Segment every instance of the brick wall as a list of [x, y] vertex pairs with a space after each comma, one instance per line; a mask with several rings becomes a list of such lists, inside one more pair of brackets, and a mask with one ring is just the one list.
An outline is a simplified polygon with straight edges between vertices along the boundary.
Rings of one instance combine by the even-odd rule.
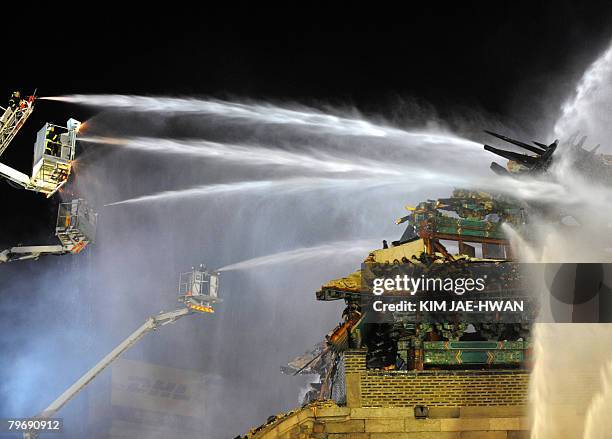
[[521, 406], [527, 403], [529, 376], [528, 371], [516, 370], [409, 371], [383, 371], [366, 369], [364, 350], [345, 351], [344, 357], [347, 388], [347, 406], [352, 407], [413, 407], [417, 405], [424, 405], [430, 407], [495, 406]]

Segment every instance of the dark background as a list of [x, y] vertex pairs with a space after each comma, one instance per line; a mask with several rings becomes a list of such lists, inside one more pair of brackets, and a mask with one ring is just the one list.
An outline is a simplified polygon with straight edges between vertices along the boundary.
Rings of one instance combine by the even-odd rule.
[[[353, 106], [367, 114], [380, 114], [392, 118], [403, 106], [418, 103], [434, 109], [441, 118], [466, 111], [491, 114], [511, 124], [515, 120], [529, 120], [529, 115], [556, 114], [560, 101], [569, 94], [582, 71], [610, 40], [612, 4], [596, 6], [590, 2], [466, 2], [452, 6], [437, 3], [358, 6], [354, 4], [305, 8], [297, 6], [264, 9], [237, 6], [227, 10], [201, 8], [173, 3], [173, 7], [149, 5], [141, 10], [126, 10], [124, 5], [64, 4], [61, 8], [7, 9], [3, 24], [8, 36], [0, 82], [0, 93], [6, 100], [14, 88], [28, 94], [36, 87], [40, 96], [80, 93], [118, 93], [209, 96], [221, 98], [261, 99], [274, 102], [291, 101], [318, 106], [326, 104]], [[5, 245], [28, 241], [39, 231], [44, 238], [55, 215], [55, 205], [37, 194], [18, 190], [0, 182], [0, 196], [6, 209], [0, 224], [3, 231], [0, 242]], [[90, 113], [86, 109], [40, 100], [29, 122], [2, 158], [3, 162], [30, 173], [34, 134], [46, 120], [62, 124], [71, 115], [84, 120]], [[551, 102], [552, 90], [565, 93]]]

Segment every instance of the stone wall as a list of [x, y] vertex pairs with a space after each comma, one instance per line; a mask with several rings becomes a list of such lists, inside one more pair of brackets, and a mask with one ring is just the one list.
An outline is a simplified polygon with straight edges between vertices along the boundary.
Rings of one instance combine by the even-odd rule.
[[[383, 371], [366, 369], [365, 350], [352, 350], [344, 353], [344, 364], [346, 388], [346, 406], [338, 406], [331, 401], [320, 401], [292, 412], [279, 415], [268, 423], [248, 433], [246, 437], [250, 439], [529, 439], [529, 424], [526, 414], [526, 406], [529, 374], [525, 371], [515, 370], [431, 371]], [[424, 419], [416, 419], [414, 409], [416, 405], [427, 406], [429, 415]]]
[[495, 406], [509, 406], [526, 405], [528, 396], [529, 372], [522, 370], [452, 370], [430, 371], [386, 371], [366, 369], [365, 351], [361, 350], [346, 351], [344, 355], [347, 389], [347, 405], [351, 407], [413, 407], [419, 405], [430, 407]]
[[357, 408], [339, 407], [327, 402], [319, 402], [289, 414], [247, 435], [248, 439], [525, 439], [529, 439], [528, 422], [525, 416], [525, 407], [499, 407], [431, 408], [428, 419], [415, 419], [413, 409], [403, 408]]

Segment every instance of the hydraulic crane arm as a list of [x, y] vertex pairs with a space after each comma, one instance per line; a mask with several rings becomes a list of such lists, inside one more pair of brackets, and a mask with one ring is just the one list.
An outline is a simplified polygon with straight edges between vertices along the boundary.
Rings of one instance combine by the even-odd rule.
[[[193, 267], [190, 272], [181, 273], [179, 279], [179, 294], [178, 301], [184, 303], [185, 306], [168, 312], [161, 312], [148, 318], [145, 323], [124, 340], [91, 369], [80, 378], [37, 416], [35, 418], [49, 418], [53, 416], [92, 381], [100, 373], [124, 352], [134, 345], [147, 333], [160, 327], [174, 322], [183, 316], [191, 314], [205, 314], [214, 312], [212, 305], [222, 301], [218, 296], [219, 279], [219, 272], [209, 272], [202, 263], [197, 269]], [[72, 216], [78, 213], [78, 204], [74, 200], [66, 207]], [[35, 431], [24, 432], [24, 439], [35, 439], [39, 434]], [[64, 217], [60, 208], [58, 224], [63, 224]]]
[[13, 247], [0, 252], [0, 263], [10, 262], [18, 260], [38, 259], [40, 256], [47, 255], [62, 255], [70, 252], [70, 250], [61, 245], [50, 245], [46, 246], [27, 246]]
[[[180, 308], [175, 310], [154, 315], [149, 317], [143, 325], [136, 330], [124, 340], [99, 362], [81, 377], [35, 418], [50, 418], [56, 413], [82, 390], [98, 375], [108, 366], [123, 353], [139, 341], [143, 336], [159, 327], [175, 322], [179, 318], [193, 312], [188, 308]], [[28, 432], [24, 434], [24, 439], [33, 439], [37, 437], [37, 433]]]
[[86, 373], [45, 409], [41, 412], [41, 417], [48, 417], [52, 416], [77, 394], [92, 380], [109, 365], [124, 352], [134, 345], [147, 333], [167, 324], [174, 323], [177, 319], [190, 313], [189, 308], [181, 308], [169, 312], [165, 312], [149, 317], [144, 324], [131, 334], [108, 354], [102, 360]]
[[0, 175], [10, 181], [17, 184], [22, 187], [27, 188], [31, 185], [31, 179], [27, 175], [12, 168], [4, 164], [0, 163]]

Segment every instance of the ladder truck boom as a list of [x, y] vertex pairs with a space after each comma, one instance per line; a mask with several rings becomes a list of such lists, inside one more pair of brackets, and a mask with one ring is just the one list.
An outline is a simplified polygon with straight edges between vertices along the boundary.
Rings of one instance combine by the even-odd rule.
[[[39, 414], [34, 419], [47, 419], [53, 416], [82, 390], [106, 368], [123, 353], [133, 346], [147, 334], [160, 327], [173, 323], [181, 317], [191, 314], [213, 313], [212, 304], [222, 301], [218, 296], [218, 273], [208, 272], [204, 266], [200, 266], [187, 273], [181, 273], [179, 283], [179, 296], [178, 301], [185, 305], [172, 311], [160, 313], [149, 317], [143, 324], [120, 343], [100, 361], [82, 376]], [[36, 439], [39, 434], [35, 431], [28, 431], [23, 434], [24, 439]]]
[[0, 176], [2, 176], [6, 179], [13, 183], [17, 184], [19, 186], [24, 187], [30, 184], [30, 179], [27, 175], [8, 166], [0, 162]]
[[18, 246], [7, 249], [0, 252], [0, 263], [21, 260], [29, 260], [33, 259], [36, 260], [44, 255], [62, 255], [70, 252], [63, 245], [48, 245], [46, 246]]
[[172, 323], [191, 312], [190, 308], [181, 308], [151, 316], [137, 329], [118, 345], [99, 362], [80, 378], [46, 408], [42, 411], [38, 417], [47, 418], [51, 417], [73, 398], [90, 382], [109, 365], [123, 353], [133, 346], [143, 337], [148, 333], [162, 326]]
[[7, 108], [0, 107], [3, 113], [0, 117], [0, 156], [2, 155], [10, 143], [29, 117], [34, 108], [35, 94], [23, 100], [19, 91], [15, 91], [12, 95]]

